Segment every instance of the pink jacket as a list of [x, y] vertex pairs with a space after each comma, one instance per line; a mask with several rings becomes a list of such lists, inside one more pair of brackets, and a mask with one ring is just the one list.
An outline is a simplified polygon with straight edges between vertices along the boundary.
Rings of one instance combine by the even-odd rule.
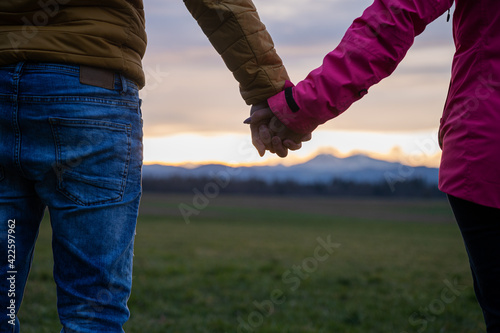
[[[456, 0], [453, 26], [456, 51], [453, 62], [452, 75], [448, 96], [440, 126], [439, 139], [443, 152], [440, 170], [439, 186], [442, 191], [457, 197], [487, 206], [500, 208], [500, 2], [496, 0]], [[351, 25], [338, 47], [326, 56], [322, 66], [312, 72], [294, 88], [290, 82], [284, 91], [268, 100], [271, 110], [290, 128], [299, 132], [310, 132], [320, 124], [339, 115], [368, 92], [369, 87], [391, 74], [410, 48], [416, 36], [424, 31], [426, 25], [444, 13], [451, 7], [453, 0], [377, 0]]]

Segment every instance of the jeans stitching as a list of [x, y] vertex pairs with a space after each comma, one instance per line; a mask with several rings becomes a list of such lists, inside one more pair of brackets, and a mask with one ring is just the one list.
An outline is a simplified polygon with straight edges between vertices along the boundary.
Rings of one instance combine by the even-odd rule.
[[75, 97], [52, 97], [30, 96], [26, 96], [19, 99], [22, 101], [28, 103], [47, 103], [51, 104], [56, 103], [69, 103], [67, 102], [76, 103], [91, 103], [103, 105], [116, 106], [121, 106], [133, 108], [137, 108], [139, 104], [135, 101], [123, 101], [123, 98], [112, 99], [110, 98], [81, 97], [73, 96]]
[[130, 163], [132, 145], [131, 138], [131, 125], [127, 126], [127, 145], [128, 149], [127, 150], [127, 154], [125, 166], [122, 177], [121, 196], [123, 197], [124, 192], [125, 192], [128, 173], [128, 170]]
[[20, 83], [20, 79], [22, 75], [25, 64], [26, 63], [22, 62], [17, 65], [12, 76], [13, 97], [12, 97], [11, 101], [13, 113], [12, 114], [12, 127], [14, 130], [15, 139], [14, 156], [14, 163], [19, 170], [24, 176], [24, 172], [22, 168], [20, 159], [21, 155], [21, 133], [19, 123], [19, 97]]

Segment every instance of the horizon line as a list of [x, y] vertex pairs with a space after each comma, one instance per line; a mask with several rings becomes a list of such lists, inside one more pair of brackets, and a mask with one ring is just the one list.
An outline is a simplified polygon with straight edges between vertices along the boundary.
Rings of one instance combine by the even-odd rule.
[[282, 159], [269, 159], [257, 162], [238, 162], [232, 163], [219, 160], [191, 161], [178, 162], [152, 161], [145, 161], [143, 166], [159, 165], [164, 166], [181, 167], [189, 169], [194, 169], [201, 166], [212, 165], [221, 165], [231, 167], [246, 167], [269, 166], [275, 166], [282, 165], [287, 167], [306, 163], [322, 155], [329, 155], [341, 159], [345, 159], [356, 156], [364, 156], [376, 160], [391, 163], [399, 163], [406, 166], [417, 167], [425, 167], [439, 169], [439, 165], [428, 164], [422, 163], [424, 164], [405, 163], [404, 159], [409, 159], [407, 158], [392, 158], [388, 155], [382, 156], [385, 154], [357, 151], [353, 151], [346, 154], [338, 152], [323, 152], [319, 151], [306, 157], [289, 157]]

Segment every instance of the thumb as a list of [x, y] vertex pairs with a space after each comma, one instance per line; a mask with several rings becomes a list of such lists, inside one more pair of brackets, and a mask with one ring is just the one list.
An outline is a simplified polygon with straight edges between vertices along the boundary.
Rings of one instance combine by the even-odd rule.
[[267, 108], [263, 108], [256, 111], [251, 115], [251, 124], [259, 123], [260, 122], [264, 120], [268, 120], [268, 119], [273, 117], [274, 115], [271, 110], [272, 109]]

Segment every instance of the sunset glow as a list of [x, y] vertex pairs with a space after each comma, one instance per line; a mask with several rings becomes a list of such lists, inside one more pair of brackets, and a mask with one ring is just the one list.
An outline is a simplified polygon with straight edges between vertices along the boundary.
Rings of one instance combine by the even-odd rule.
[[274, 165], [280, 163], [286, 165], [301, 163], [319, 154], [331, 154], [341, 158], [356, 154], [364, 154], [374, 158], [400, 162], [407, 165], [422, 165], [433, 167], [439, 167], [440, 149], [436, 142], [436, 132], [401, 133], [351, 132], [344, 131], [319, 131], [314, 133], [312, 141], [304, 143], [302, 150], [290, 153], [286, 160], [267, 153], [263, 158], [259, 157], [247, 134], [232, 134], [202, 135], [194, 133], [179, 134], [166, 137], [146, 138], [144, 144], [145, 164], [158, 164], [181, 165], [190, 164], [195, 165], [213, 163], [224, 164], [236, 166], [269, 164]]
[[[437, 143], [437, 132], [448, 86], [453, 48], [450, 25], [443, 17], [431, 24], [423, 34], [416, 39], [415, 44], [393, 75], [370, 89], [369, 94], [343, 114], [323, 125], [314, 132], [312, 141], [305, 143], [301, 150], [290, 153], [286, 160], [268, 154], [261, 159], [251, 144], [248, 127], [242, 123], [250, 111], [239, 94], [237, 83], [181, 2], [151, 0], [146, 4], [149, 46], [144, 62], [148, 85], [142, 90], [144, 126], [144, 155], [146, 164], [194, 165], [208, 163], [218, 163], [234, 165], [274, 164], [282, 163], [286, 165], [300, 163], [320, 153], [327, 153], [342, 157], [362, 153], [375, 158], [401, 162], [410, 165], [439, 166], [440, 150]], [[293, 81], [298, 82], [313, 69], [321, 65], [323, 57], [337, 45], [346, 29], [371, 1], [361, 0], [352, 2], [330, 1], [311, 6], [309, 1], [254, 0], [260, 15], [274, 39], [277, 51], [282, 58]], [[276, 6], [283, 8], [277, 15]], [[299, 16], [301, 25], [294, 24]], [[305, 9], [309, 15], [302, 15]]]

